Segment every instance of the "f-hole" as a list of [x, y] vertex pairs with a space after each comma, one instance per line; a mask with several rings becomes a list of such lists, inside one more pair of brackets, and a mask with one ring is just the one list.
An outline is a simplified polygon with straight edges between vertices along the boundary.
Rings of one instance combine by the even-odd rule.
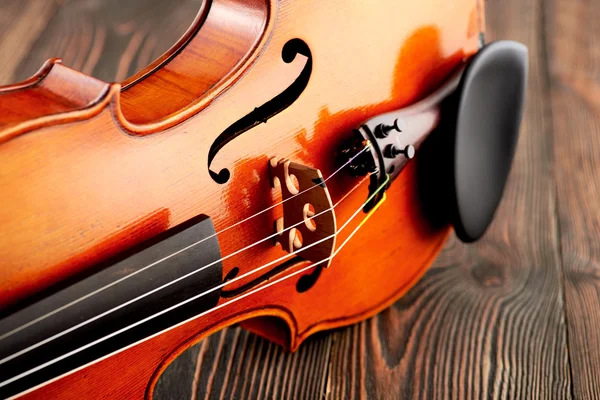
[[306, 88], [312, 72], [312, 54], [307, 44], [301, 39], [296, 38], [290, 40], [283, 46], [282, 53], [282, 60], [289, 65], [293, 61], [299, 53], [308, 59], [302, 70], [294, 82], [287, 88], [277, 96], [260, 106], [232, 124], [217, 137], [209, 149], [208, 160], [208, 168], [211, 178], [216, 182], [220, 184], [226, 183], [230, 178], [231, 174], [228, 168], [221, 169], [218, 173], [211, 170], [211, 165], [218, 152], [227, 144], [245, 132], [262, 123], [266, 123], [271, 118], [287, 108], [298, 99], [301, 94]]
[[[307, 261], [300, 257], [296, 256], [262, 275], [236, 289], [228, 290], [224, 287], [220, 293], [221, 298], [231, 298], [236, 297], [255, 288], [261, 284], [267, 281], [271, 278], [297, 265]], [[323, 266], [317, 266], [313, 271], [300, 277], [297, 282], [296, 288], [299, 293], [305, 292], [312, 288], [318, 279], [323, 269]], [[224, 284], [233, 279], [238, 275], [240, 271], [238, 267], [233, 267], [223, 280], [223, 285]]]
[[301, 276], [297, 282], [296, 286], [296, 290], [300, 293], [305, 292], [312, 288], [318, 279], [323, 269], [323, 267], [319, 265], [311, 272], [305, 275]]

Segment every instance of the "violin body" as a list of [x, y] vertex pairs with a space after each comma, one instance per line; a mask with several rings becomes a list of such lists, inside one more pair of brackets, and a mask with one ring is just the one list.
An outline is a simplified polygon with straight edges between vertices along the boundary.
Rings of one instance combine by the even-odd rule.
[[[421, 203], [416, 162], [408, 164], [386, 191], [386, 199], [372, 212], [351, 218], [370, 195], [369, 182], [341, 172], [326, 183], [339, 225], [349, 222], [334, 240], [345, 245], [324, 267], [299, 258], [281, 268], [282, 261], [252, 275], [252, 270], [288, 254], [270, 239], [236, 254], [238, 250], [273, 234], [273, 224], [281, 215], [279, 192], [273, 189], [270, 158], [285, 159], [320, 171], [326, 179], [341, 166], [335, 155], [357, 125], [374, 116], [414, 104], [437, 89], [478, 50], [483, 28], [482, 0], [445, 0], [362, 2], [286, 0], [214, 0], [204, 2], [194, 24], [176, 45], [153, 64], [121, 84], [104, 83], [50, 60], [34, 78], [0, 89], [0, 182], [4, 192], [0, 200], [0, 257], [0, 305], [8, 314], [96, 272], [108, 261], [200, 215], [211, 218], [222, 256], [234, 254], [220, 263], [221, 279], [250, 274], [223, 287], [214, 305], [202, 313], [66, 373], [14, 393], [21, 398], [149, 398], [162, 371], [182, 351], [213, 332], [236, 323], [293, 351], [314, 332], [356, 323], [388, 307], [414, 285], [438, 254], [451, 230], [450, 224], [433, 223]], [[309, 286], [300, 290], [298, 280], [312, 276]]]

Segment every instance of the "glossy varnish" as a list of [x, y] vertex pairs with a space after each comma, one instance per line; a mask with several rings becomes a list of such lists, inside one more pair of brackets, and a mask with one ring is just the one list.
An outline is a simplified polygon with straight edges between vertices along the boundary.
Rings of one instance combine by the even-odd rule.
[[[4, 89], [0, 101], [10, 105], [17, 94], [30, 102], [33, 115], [17, 116], [2, 122], [0, 153], [3, 163], [0, 180], [5, 192], [1, 200], [2, 239], [0, 253], [5, 262], [0, 272], [3, 306], [11, 305], [53, 285], [164, 230], [202, 213], [211, 216], [218, 231], [271, 205], [277, 197], [270, 187], [267, 162], [270, 157], [286, 157], [321, 170], [326, 178], [339, 166], [334, 155], [355, 125], [376, 114], [408, 105], [434, 90], [477, 46], [480, 17], [474, 0], [454, 2], [428, 0], [421, 6], [395, 1], [377, 8], [360, 3], [304, 2], [216, 2], [202, 10], [190, 35], [177, 45], [192, 50], [199, 40], [221, 35], [245, 36], [231, 31], [231, 21], [206, 33], [202, 23], [221, 10], [237, 10], [252, 27], [236, 49], [226, 53], [232, 60], [221, 71], [208, 59], [204, 68], [179, 69], [174, 67], [187, 53], [175, 50], [121, 87], [92, 80], [51, 62], [29, 83]], [[44, 387], [44, 394], [65, 397], [98, 396], [132, 398], [151, 393], [154, 379], [173, 357], [200, 338], [224, 326], [256, 316], [276, 316], [285, 321], [287, 329], [263, 319], [248, 323], [250, 328], [292, 349], [314, 331], [352, 323], [379, 311], [407, 290], [424, 272], [444, 242], [448, 228], [431, 226], [421, 209], [417, 192], [415, 168], [411, 163], [388, 191], [386, 200], [307, 293], [298, 293], [293, 278], [137, 345]], [[226, 184], [218, 184], [209, 177], [207, 152], [216, 137], [232, 123], [285, 90], [305, 66], [306, 58], [299, 55], [289, 64], [282, 61], [281, 50], [289, 39], [301, 38], [312, 51], [313, 71], [306, 89], [291, 106], [273, 118], [241, 135], [223, 148], [213, 162], [215, 169], [228, 168], [233, 174]], [[271, 233], [275, 210], [219, 235], [223, 254], [228, 254]], [[244, 273], [283, 254], [282, 250], [267, 242], [224, 262], [224, 274], [236, 266]], [[52, 105], [38, 110], [34, 93], [56, 71], [64, 71], [59, 78], [73, 83], [74, 94], [65, 93], [62, 86], [49, 85], [45, 96]], [[335, 214], [343, 224], [367, 197], [366, 183], [342, 202]], [[335, 204], [359, 181], [351, 177], [341, 177], [327, 183]], [[165, 78], [177, 83], [171, 93], [179, 100], [166, 101], [161, 94]], [[340, 243], [360, 221], [361, 215], [337, 238]], [[190, 81], [202, 82], [191, 91], [176, 92]], [[152, 106], [140, 107], [140, 99]]]

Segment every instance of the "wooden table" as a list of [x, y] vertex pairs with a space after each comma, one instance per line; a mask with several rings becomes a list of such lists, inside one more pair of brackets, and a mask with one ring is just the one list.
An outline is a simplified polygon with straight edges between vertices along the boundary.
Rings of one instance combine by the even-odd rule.
[[[235, 327], [216, 334], [185, 352], [166, 372], [157, 389], [157, 399], [216, 398], [435, 398], [600, 398], [600, 2], [595, 0], [488, 0], [488, 40], [507, 38], [527, 43], [531, 55], [528, 103], [514, 168], [496, 221], [482, 242], [468, 247], [453, 239], [425, 277], [407, 296], [374, 318], [354, 326], [317, 335], [294, 354], [286, 354], [279, 347]], [[120, 80], [145, 66], [173, 43], [192, 21], [201, 0], [0, 0], [0, 84], [27, 78], [50, 56], [62, 57], [65, 64], [108, 81]]]

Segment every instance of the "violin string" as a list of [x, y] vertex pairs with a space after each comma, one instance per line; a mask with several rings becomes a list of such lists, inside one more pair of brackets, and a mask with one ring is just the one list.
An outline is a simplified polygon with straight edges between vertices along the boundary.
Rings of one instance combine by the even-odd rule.
[[[153, 289], [108, 310], [92, 317], [82, 322], [32, 345], [0, 360], [0, 365], [52, 341], [116, 311], [144, 298], [193, 275], [223, 260], [235, 255], [235, 252], [225, 257], [212, 262]], [[316, 242], [306, 246], [297, 251], [285, 255], [246, 273], [210, 289], [209, 293], [222, 287], [231, 284], [252, 274], [291, 257], [292, 256], [317, 245], [332, 238], [336, 234], [333, 234]], [[318, 214], [319, 215], [334, 209], [341, 201], [334, 206]], [[269, 237], [261, 240], [262, 241], [266, 240], [279, 234], [277, 232]], [[255, 246], [258, 242], [247, 247]], [[294, 226], [305, 222], [302, 221]], [[359, 183], [354, 189], [360, 185]], [[243, 249], [238, 251], [240, 253]]]
[[[215, 290], [217, 290], [213, 288], [167, 308], [161, 311], [89, 343], [37, 366], [0, 383], [0, 388], [20, 379], [58, 362], [117, 335], [131, 329], [199, 298]], [[201, 317], [283, 281], [329, 261], [334, 258], [356, 233], [372, 213], [372, 212], [363, 219], [338, 248], [329, 256], [300, 270], [268, 283], [203, 312], [162, 331], [147, 337], [137, 342], [118, 350], [111, 355], [129, 348], [137, 344], [150, 339], [164, 332]], [[327, 238], [322, 240], [334, 237], [345, 228], [368, 203], [386, 186], [389, 181], [389, 174], [385, 182], [376, 189], [369, 197], [352, 215], [342, 226], [338, 231]]]
[[[187, 278], [239, 253], [255, 245], [278, 235], [280, 233], [275, 233], [252, 244], [247, 247], [220, 259], [212, 262], [155, 288], [90, 318], [40, 341], [35, 344], [14, 353], [0, 360], [0, 365], [65, 335], [101, 318], [155, 293], [163, 289]], [[297, 251], [289, 253], [279, 258], [248, 272], [241, 276], [222, 284], [221, 287], [232, 283], [245, 277], [286, 259], [296, 254], [319, 244], [331, 238], [330, 236], [304, 247]], [[321, 212], [318, 215], [334, 210], [346, 197], [360, 187], [367, 178], [365, 177], [334, 205], [328, 209]], [[305, 222], [301, 221], [295, 224], [288, 228], [288, 230]]]
[[[327, 182], [352, 162], [361, 154], [369, 148], [368, 144], [360, 151], [320, 183], [312, 186], [302, 191], [268, 207], [232, 225], [187, 246], [154, 262], [116, 280], [102, 287], [80, 297], [58, 308], [28, 322], [6, 333], [0, 335], [0, 340], [4, 339], [70, 307], [138, 274], [149, 269], [214, 237], [246, 222], [270, 210]], [[250, 248], [278, 235], [280, 233], [276, 233], [272, 235], [262, 239], [230, 254], [204, 267], [209, 267], [238, 254]], [[302, 221], [283, 230], [281, 233], [294, 228], [305, 221]], [[311, 217], [315, 218], [323, 213], [331, 211], [335, 206]], [[1, 364], [5, 360], [0, 360]]]

